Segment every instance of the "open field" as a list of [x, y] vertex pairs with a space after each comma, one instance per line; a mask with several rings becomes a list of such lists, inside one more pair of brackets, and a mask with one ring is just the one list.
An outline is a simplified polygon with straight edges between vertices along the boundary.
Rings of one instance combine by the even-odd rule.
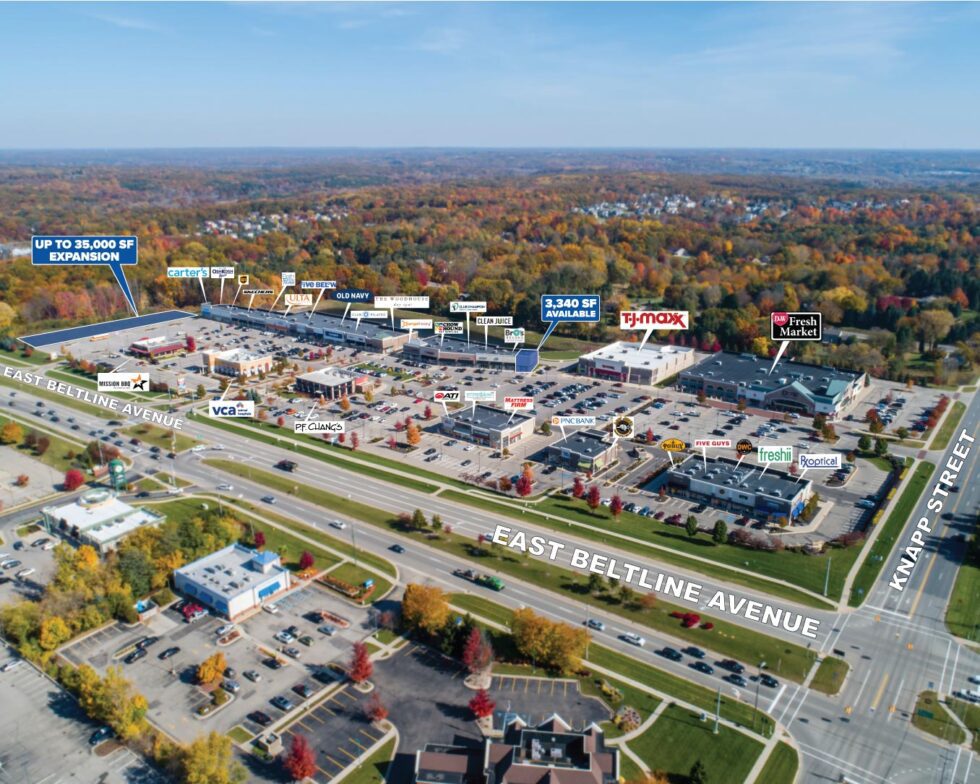
[[375, 589], [371, 595], [370, 602], [387, 594], [392, 589], [392, 583], [356, 565], [352, 561], [347, 561], [340, 566], [330, 571], [330, 576], [353, 585], [360, 585], [369, 579], [374, 581]]
[[829, 655], [822, 660], [811, 683], [811, 688], [829, 695], [833, 695], [838, 693], [849, 670], [849, 665], [843, 660]]
[[763, 748], [761, 743], [729, 727], [720, 727], [717, 735], [713, 734], [713, 723], [710, 718], [702, 723], [699, 715], [679, 706], [669, 705], [649, 730], [629, 741], [629, 746], [651, 769], [667, 771], [673, 781], [687, 775], [698, 760], [705, 766], [708, 782], [743, 782]]
[[[709, 632], [698, 628], [686, 629], [670, 613], [684, 608], [660, 600], [650, 609], [624, 605], [612, 595], [604, 594], [597, 598], [609, 611], [698, 645], [704, 645], [734, 658], [748, 660], [764, 659], [774, 663], [773, 672], [794, 681], [801, 682], [815, 659], [815, 654], [801, 646], [782, 642], [770, 636], [703, 614], [704, 621], [714, 622], [714, 629]], [[584, 595], [587, 591], [585, 576], [530, 558], [523, 558], [502, 548], [480, 548], [468, 537], [444, 533], [437, 537], [425, 539], [425, 544], [468, 560], [477, 560], [484, 565], [550, 590], [564, 590], [576, 595]], [[248, 477], [266, 486], [392, 531], [408, 534], [391, 515], [364, 504], [343, 498], [317, 488], [297, 484], [288, 478], [231, 461], [208, 458], [204, 463], [236, 475]]]
[[[32, 431], [48, 439], [49, 445], [46, 451], [42, 454], [37, 454], [36, 450], [28, 447], [22, 443], [16, 447], [19, 452], [36, 460], [58, 471], [63, 472], [73, 467], [78, 467], [77, 461], [68, 455], [81, 453], [84, 448], [80, 443], [74, 443], [45, 429], [36, 428], [27, 417], [21, 418], [14, 418], [0, 414], [0, 428], [12, 421], [21, 427], [25, 435]], [[39, 425], [46, 424], [39, 421]]]
[[959, 699], [952, 698], [947, 701], [948, 709], [958, 717], [972, 734], [972, 748], [975, 753], [980, 753], [980, 705], [973, 704]]
[[966, 405], [962, 402], [956, 400], [947, 415], [942, 425], [937, 432], [930, 446], [930, 450], [941, 450], [947, 447], [958, 426], [961, 419], [966, 410]]
[[947, 710], [938, 699], [936, 693], [932, 691], [926, 691], [919, 694], [912, 719], [913, 726], [945, 742], [956, 745], [963, 743], [966, 739], [966, 734], [955, 722]]
[[959, 568], [947, 608], [946, 619], [947, 626], [954, 635], [970, 641], [976, 641], [980, 632], [980, 602], [976, 601], [980, 593], [980, 545], [975, 534], [971, 539], [969, 549], [963, 564]]
[[797, 752], [785, 742], [780, 742], [774, 748], [760, 774], [758, 780], [762, 784], [794, 784], [799, 766], [799, 760]]

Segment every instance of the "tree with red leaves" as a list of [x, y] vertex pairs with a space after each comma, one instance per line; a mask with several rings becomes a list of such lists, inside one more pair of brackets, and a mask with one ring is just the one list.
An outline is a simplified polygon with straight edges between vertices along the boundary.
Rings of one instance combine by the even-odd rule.
[[495, 708], [495, 703], [489, 696], [486, 690], [480, 689], [469, 702], [468, 706], [478, 719], [487, 717], [492, 715]]
[[431, 407], [427, 405], [424, 410], [423, 415], [426, 420], [432, 419], [433, 415]]
[[474, 626], [466, 640], [462, 654], [462, 660], [468, 671], [473, 674], [486, 670], [493, 661], [493, 649], [484, 632], [478, 627]]
[[621, 498], [617, 495], [612, 498], [610, 505], [610, 511], [614, 518], [618, 518], [621, 513], [622, 513], [624, 504]]
[[300, 570], [304, 571], [313, 567], [315, 562], [314, 556], [308, 551], [303, 551], [300, 557], [299, 562]]
[[394, 436], [390, 436], [387, 441], [387, 446], [393, 450], [397, 448], [397, 440]]
[[317, 772], [316, 751], [303, 734], [294, 734], [288, 754], [283, 758], [283, 767], [293, 781], [302, 781], [313, 776]]
[[340, 433], [337, 437], [337, 441], [342, 444], [345, 442], [346, 438], [346, 434], [344, 433]]
[[601, 505], [601, 493], [599, 487], [593, 483], [589, 488], [586, 499], [589, 507], [593, 512]]
[[572, 492], [573, 498], [579, 499], [583, 497], [585, 493], [585, 487], [583, 482], [580, 477], [575, 477], [573, 484]]
[[63, 485], [65, 491], [72, 492], [82, 486], [85, 482], [84, 474], [79, 469], [69, 469], [65, 474]]
[[655, 436], [652, 428], [648, 428], [645, 435], [646, 442], [649, 444], [653, 444], [655, 440]]
[[284, 416], [279, 416], [276, 421], [277, 426], [281, 428], [285, 425], [285, 420]]
[[518, 496], [522, 497], [526, 497], [531, 494], [533, 486], [533, 481], [525, 476], [521, 476], [514, 485], [514, 488]]
[[186, 350], [189, 352], [194, 352], [197, 346], [195, 337], [189, 334], [186, 338]]
[[351, 433], [350, 446], [352, 451], [356, 451], [359, 446], [359, 438], [357, 433]]
[[376, 689], [365, 707], [365, 714], [370, 721], [374, 722], [378, 722], [382, 721], [388, 717], [389, 711], [382, 701], [379, 694]]
[[266, 544], [266, 537], [263, 531], [256, 531], [254, 537], [254, 544], [257, 549], [264, 548]]
[[354, 683], [362, 683], [368, 679], [373, 673], [373, 665], [366, 645], [362, 642], [355, 642], [353, 646], [353, 653], [349, 668], [349, 676]]

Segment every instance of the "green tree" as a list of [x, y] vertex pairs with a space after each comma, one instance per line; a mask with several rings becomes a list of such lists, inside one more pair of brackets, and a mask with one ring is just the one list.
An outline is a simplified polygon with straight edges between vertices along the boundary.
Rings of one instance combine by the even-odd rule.
[[698, 532], [698, 519], [693, 515], [689, 515], [686, 520], [685, 527], [688, 536], [692, 538], [696, 536]]
[[427, 527], [427, 521], [425, 515], [421, 509], [415, 509], [410, 519], [410, 525], [412, 529], [421, 531]]
[[718, 520], [715, 524], [712, 536], [714, 542], [718, 544], [723, 544], [727, 542], [728, 538], [728, 531], [726, 523], [722, 520]]
[[588, 589], [590, 594], [597, 594], [603, 590], [603, 584], [601, 575], [594, 573], [590, 573], [588, 580]]
[[874, 444], [874, 451], [875, 455], [881, 457], [888, 453], [888, 442], [884, 439], [880, 438], [876, 438]]
[[151, 591], [151, 582], [154, 575], [154, 567], [143, 552], [134, 548], [126, 548], [120, 555], [118, 561], [118, 568], [120, 576], [130, 587], [134, 596], [143, 597]]
[[869, 451], [872, 447], [872, 443], [871, 438], [867, 435], [861, 435], [858, 441], [858, 450], [865, 453]]
[[688, 778], [689, 780], [689, 784], [708, 784], [709, 780], [707, 774], [706, 768], [700, 759], [698, 759], [691, 768]]

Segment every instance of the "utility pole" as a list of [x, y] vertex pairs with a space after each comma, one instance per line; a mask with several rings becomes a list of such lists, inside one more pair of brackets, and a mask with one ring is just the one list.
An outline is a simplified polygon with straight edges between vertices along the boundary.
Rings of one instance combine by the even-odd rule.
[[830, 573], [832, 561], [832, 557], [828, 556], [827, 569], [826, 568], [825, 583], [823, 593], [824, 597], [827, 597], [828, 593]]
[[716, 714], [713, 732], [715, 735], [719, 734], [720, 711], [721, 697], [721, 687], [719, 686], [717, 691], [716, 710]]

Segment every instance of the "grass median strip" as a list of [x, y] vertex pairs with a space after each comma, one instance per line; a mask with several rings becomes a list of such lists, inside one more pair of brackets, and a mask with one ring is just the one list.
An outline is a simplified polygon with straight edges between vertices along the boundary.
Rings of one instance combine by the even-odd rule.
[[849, 670], [849, 665], [842, 659], [828, 656], [822, 660], [811, 682], [811, 688], [829, 695], [834, 695], [838, 693]]
[[878, 576], [929, 480], [935, 468], [932, 463], [923, 462], [918, 465], [897, 502], [888, 516], [871, 549], [855, 576], [849, 601], [850, 606], [856, 607], [861, 605]]
[[[424, 535], [420, 543], [513, 576], [548, 590], [568, 593], [574, 597], [589, 598], [587, 577], [544, 561], [520, 556], [499, 546], [481, 547], [472, 539], [454, 534], [411, 531], [394, 515], [359, 502], [349, 500], [323, 490], [294, 482], [288, 478], [232, 461], [208, 458], [203, 463], [238, 476], [248, 478], [272, 489], [276, 489], [309, 502], [405, 535]], [[691, 609], [657, 599], [651, 608], [641, 606], [635, 592], [629, 601], [621, 598], [621, 594], [609, 590], [590, 598], [612, 612], [640, 624], [745, 661], [767, 660], [773, 672], [800, 683], [815, 660], [815, 654], [800, 645], [784, 642], [768, 635], [715, 617], [702, 615], [703, 622], [713, 624], [713, 629], [685, 628], [670, 614]]]
[[955, 401], [953, 406], [942, 425], [936, 434], [930, 446], [930, 450], [941, 450], [946, 449], [962, 417], [966, 410], [966, 406], [963, 402]]
[[[437, 487], [424, 481], [411, 479], [385, 470], [382, 477], [373, 466], [403, 471], [459, 488], [441, 493], [446, 499], [520, 519], [533, 515], [536, 523], [557, 530], [566, 530], [568, 522], [578, 523], [576, 534], [594, 541], [608, 542], [610, 534], [620, 534], [646, 540], [656, 537], [661, 549], [630, 541], [621, 542], [638, 554], [818, 609], [831, 609], [832, 605], [810, 594], [787, 585], [772, 582], [770, 578], [796, 584], [806, 589], [822, 592], [826, 571], [821, 557], [792, 551], [768, 552], [727, 545], [716, 546], [706, 534], [693, 540], [680, 528], [627, 512], [614, 520], [605, 508], [593, 514], [584, 504], [563, 496], [550, 497], [522, 508], [513, 506], [457, 480], [364, 452], [336, 454], [302, 445], [307, 439], [266, 423], [248, 422], [237, 424], [197, 416], [198, 421], [272, 445], [293, 446], [295, 451], [310, 457], [426, 493], [436, 492]], [[861, 548], [835, 550], [830, 572], [829, 597], [839, 598], [847, 575]], [[697, 555], [719, 562], [695, 561], [689, 555]], [[551, 514], [560, 519], [552, 519], [538, 512]], [[737, 567], [747, 571], [740, 572], [728, 567]], [[324, 449], [341, 449], [324, 445]]]
[[[980, 541], [975, 534], [970, 539], [968, 551], [963, 563], [959, 568], [947, 608], [946, 619], [947, 626], [954, 635], [972, 642], [976, 641], [980, 632], [980, 602], [976, 601], [980, 593]], [[980, 520], [979, 515], [974, 522], [974, 529]]]
[[175, 452], [183, 452], [199, 443], [197, 439], [190, 436], [174, 432], [168, 429], [147, 423], [132, 426], [124, 429], [120, 432], [128, 438], [136, 437], [142, 442], [151, 446], [156, 446], [169, 452], [172, 448]]
[[388, 768], [395, 754], [396, 738], [391, 738], [370, 755], [356, 768], [343, 778], [343, 784], [382, 784], [386, 781]]
[[958, 717], [972, 734], [972, 747], [974, 752], [980, 753], [980, 705], [953, 698], [948, 700], [947, 705], [950, 711]]
[[918, 695], [912, 720], [913, 725], [919, 729], [949, 744], [957, 745], [966, 741], [966, 734], [955, 721], [933, 691], [924, 691]]

